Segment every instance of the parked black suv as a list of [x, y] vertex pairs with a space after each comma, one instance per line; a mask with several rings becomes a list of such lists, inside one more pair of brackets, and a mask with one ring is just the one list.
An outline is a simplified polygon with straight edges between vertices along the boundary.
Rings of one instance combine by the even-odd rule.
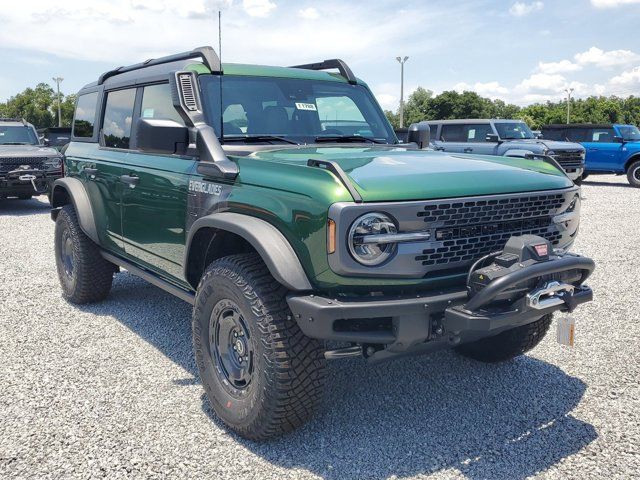
[[28, 199], [35, 195], [45, 194], [50, 195], [53, 182], [62, 176], [62, 155], [55, 149], [41, 145], [34, 126], [21, 119], [5, 118], [0, 118], [0, 198], [17, 197], [21, 199]]

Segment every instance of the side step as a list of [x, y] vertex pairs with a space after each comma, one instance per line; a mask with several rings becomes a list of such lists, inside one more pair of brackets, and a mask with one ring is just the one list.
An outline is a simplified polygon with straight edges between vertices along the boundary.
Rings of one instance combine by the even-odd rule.
[[195, 294], [176, 286], [146, 270], [134, 265], [131, 263], [107, 252], [101, 251], [101, 256], [108, 261], [126, 270], [130, 273], [141, 278], [155, 286], [160, 288], [187, 302], [193, 306], [195, 302]]

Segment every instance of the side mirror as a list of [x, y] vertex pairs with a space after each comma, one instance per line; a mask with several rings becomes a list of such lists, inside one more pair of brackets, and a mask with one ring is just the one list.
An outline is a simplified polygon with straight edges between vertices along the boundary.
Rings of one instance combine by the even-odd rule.
[[621, 136], [614, 136], [613, 138], [614, 142], [619, 143], [625, 143], [625, 141], [623, 137]]
[[496, 134], [487, 134], [485, 138], [485, 141], [488, 142], [496, 143], [500, 140], [498, 135]]
[[539, 139], [543, 139], [544, 137], [542, 133], [537, 133], [535, 136], [535, 138]]
[[181, 155], [185, 154], [189, 144], [189, 131], [186, 127], [173, 120], [163, 119], [140, 118], [137, 122], [136, 137], [138, 148], [145, 152], [164, 154], [176, 154]]
[[42, 138], [42, 142], [44, 146], [50, 146], [50, 140], [47, 138]]
[[408, 143], [416, 143], [420, 149], [424, 149], [428, 147], [430, 142], [430, 128], [428, 124], [424, 122], [417, 123], [411, 124], [408, 130]]

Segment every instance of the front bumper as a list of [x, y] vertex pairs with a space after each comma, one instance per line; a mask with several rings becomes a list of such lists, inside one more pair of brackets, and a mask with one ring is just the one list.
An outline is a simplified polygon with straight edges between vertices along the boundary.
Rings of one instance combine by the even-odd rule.
[[62, 177], [62, 170], [47, 171], [39, 170], [18, 170], [9, 172], [0, 176], [0, 195], [5, 196], [28, 194], [32, 194], [37, 195], [50, 193], [53, 182], [57, 179]]
[[[578, 305], [592, 300], [592, 290], [583, 283], [595, 267], [591, 259], [575, 255], [566, 255], [535, 264], [496, 280], [470, 299], [466, 289], [460, 289], [403, 297], [372, 296], [353, 298], [330, 298], [314, 295], [290, 295], [287, 302], [301, 330], [311, 338], [376, 346], [372, 359], [380, 359], [401, 354], [418, 353], [471, 341], [535, 321], [545, 315], [558, 311], [571, 311]], [[546, 302], [531, 301], [532, 295], [543, 291], [552, 276], [564, 272], [573, 272], [573, 280], [561, 294], [549, 297]], [[514, 287], [532, 279], [538, 280], [537, 287], [525, 292]]]
[[567, 168], [563, 167], [563, 169], [568, 177], [569, 178], [573, 181], [577, 180], [577, 179], [581, 178], [584, 172], [584, 168]]

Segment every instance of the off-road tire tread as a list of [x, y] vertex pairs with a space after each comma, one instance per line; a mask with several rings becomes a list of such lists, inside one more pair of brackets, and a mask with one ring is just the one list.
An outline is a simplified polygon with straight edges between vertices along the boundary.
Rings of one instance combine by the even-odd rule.
[[[63, 298], [75, 304], [83, 304], [99, 302], [105, 299], [111, 290], [115, 266], [101, 256], [99, 247], [81, 230], [75, 210], [72, 205], [65, 205], [59, 213], [56, 223], [56, 255], [58, 255], [59, 248], [58, 241], [58, 229], [63, 228], [63, 223], [67, 225], [70, 231], [74, 246], [74, 270], [76, 274], [76, 283], [74, 291], [68, 294], [63, 287]], [[64, 273], [59, 270], [58, 274], [62, 285]]]
[[[250, 253], [225, 256], [209, 265], [199, 283], [193, 316], [194, 346], [197, 361], [202, 358], [201, 350], [208, 347], [200, 344], [198, 316], [202, 315], [200, 295], [209, 296], [213, 291], [209, 290], [212, 277], [220, 276], [225, 277], [235, 284], [252, 306], [252, 310], [258, 319], [257, 324], [265, 351], [267, 387], [264, 391], [264, 399], [261, 412], [251, 424], [241, 427], [229, 426], [243, 437], [258, 441], [278, 436], [297, 428], [309, 420], [322, 402], [326, 372], [326, 363], [323, 346], [318, 340], [310, 338], [303, 334], [293, 317], [286, 301], [287, 289], [274, 279], [258, 254]], [[204, 381], [210, 398], [215, 398]]]
[[640, 180], [636, 179], [633, 174], [636, 169], [640, 168], [640, 160], [636, 160], [630, 164], [627, 170], [627, 176], [629, 184], [634, 187], [639, 188], [640, 188]]
[[527, 352], [534, 348], [545, 336], [550, 326], [553, 316], [550, 314], [544, 316], [536, 321], [522, 326], [511, 329], [494, 336], [481, 339], [477, 341], [461, 345], [455, 349], [462, 355], [479, 361], [490, 363], [502, 362], [510, 360]]

